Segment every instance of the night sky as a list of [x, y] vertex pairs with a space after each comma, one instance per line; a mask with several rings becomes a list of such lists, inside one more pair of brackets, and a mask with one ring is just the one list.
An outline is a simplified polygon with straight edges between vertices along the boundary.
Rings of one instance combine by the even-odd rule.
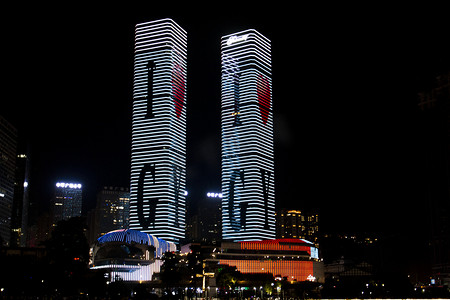
[[81, 7], [19, 6], [4, 9], [2, 20], [2, 42], [3, 46], [1, 114], [20, 130], [21, 138], [27, 140], [31, 147], [32, 176], [30, 183], [33, 198], [45, 209], [56, 181], [74, 181], [82, 183], [86, 192], [86, 209], [94, 207], [96, 190], [103, 186], [129, 186], [132, 102], [134, 31], [135, 23], [171, 17], [188, 32], [187, 133], [187, 185], [191, 199], [204, 196], [207, 191], [220, 191], [220, 36], [249, 28], [256, 29], [272, 41], [276, 198], [277, 208], [320, 208], [323, 231], [373, 231], [385, 233], [414, 233], [424, 212], [423, 164], [418, 129], [417, 92], [431, 88], [435, 75], [449, 70], [448, 17], [444, 8], [393, 11], [392, 7], [269, 7], [265, 9], [246, 9], [231, 5], [223, 9], [203, 7], [189, 8], [169, 4], [165, 7], [141, 6]]

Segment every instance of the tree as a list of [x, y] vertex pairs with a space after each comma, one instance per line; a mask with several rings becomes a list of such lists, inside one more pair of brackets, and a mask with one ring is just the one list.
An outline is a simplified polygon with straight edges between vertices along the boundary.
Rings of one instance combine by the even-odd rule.
[[237, 270], [235, 266], [228, 266], [224, 265], [224, 267], [219, 269], [218, 271], [217, 278], [217, 284], [221, 287], [222, 287], [234, 290], [235, 287], [238, 281], [241, 277], [241, 273]]

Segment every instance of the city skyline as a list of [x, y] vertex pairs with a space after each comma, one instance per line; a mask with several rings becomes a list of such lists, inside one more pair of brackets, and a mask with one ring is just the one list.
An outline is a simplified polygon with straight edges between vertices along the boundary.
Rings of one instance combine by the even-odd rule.
[[[217, 39], [226, 34], [252, 27], [260, 30], [273, 41], [274, 95], [275, 162], [277, 206], [319, 206], [329, 227], [346, 229], [356, 227], [371, 230], [405, 230], [420, 214], [419, 209], [407, 205], [419, 199], [416, 175], [420, 174], [420, 167], [410, 163], [417, 155], [415, 129], [416, 92], [427, 87], [434, 77], [448, 65], [448, 52], [439, 38], [433, 52], [420, 43], [429, 35], [440, 37], [438, 20], [425, 28], [422, 23], [406, 20], [406, 25], [400, 26], [388, 17], [384, 25], [374, 18], [352, 18], [353, 22], [346, 23], [336, 18], [318, 19], [323, 25], [313, 30], [306, 21], [295, 22], [289, 17], [279, 23], [266, 15], [249, 17], [244, 13], [236, 13], [232, 21], [224, 16], [202, 20], [176, 13], [172, 17], [189, 31], [189, 43], [194, 51], [188, 53], [190, 86], [187, 92], [190, 99], [187, 134], [191, 136], [188, 154], [187, 186], [191, 196], [220, 188], [220, 53]], [[135, 23], [166, 17], [165, 13], [136, 12], [133, 16], [126, 17], [87, 15], [83, 24], [78, 24], [76, 15], [69, 15], [67, 20], [57, 16], [34, 23], [33, 17], [23, 22], [18, 28], [25, 28], [32, 23], [36, 27], [26, 29], [29, 41], [42, 41], [40, 48], [31, 44], [34, 56], [24, 61], [14, 60], [29, 70], [26, 89], [2, 111], [2, 115], [28, 137], [32, 145], [31, 160], [35, 162], [29, 188], [34, 188], [33, 196], [43, 203], [48, 202], [51, 188], [58, 178], [81, 181], [88, 192], [102, 185], [126, 186], [130, 171], [131, 109], [132, 81], [130, 77], [133, 53], [132, 44]], [[66, 66], [71, 72], [60, 69], [61, 54], [51, 51], [57, 42], [60, 47], [74, 54]], [[23, 78], [22, 69], [8, 65], [10, 89], [17, 92], [17, 78]], [[68, 34], [55, 37], [50, 29], [57, 23], [65, 24]], [[294, 40], [303, 43], [295, 55], [289, 56]], [[8, 52], [11, 57], [23, 57], [23, 47]], [[7, 37], [11, 44], [21, 45], [12, 31]], [[358, 24], [367, 31], [361, 36], [352, 27]], [[50, 81], [55, 91], [47, 94]], [[294, 104], [301, 103], [301, 109], [293, 108]], [[368, 202], [371, 211], [365, 211]], [[65, 95], [64, 99], [53, 94]]]

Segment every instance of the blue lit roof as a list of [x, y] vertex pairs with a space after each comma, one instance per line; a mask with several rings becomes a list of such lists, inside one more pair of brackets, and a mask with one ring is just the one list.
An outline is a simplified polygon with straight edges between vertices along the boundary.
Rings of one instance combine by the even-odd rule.
[[165, 241], [154, 236], [137, 230], [127, 229], [122, 229], [118, 230], [112, 231], [104, 235], [97, 239], [97, 243], [101, 244], [115, 242], [121, 242], [129, 244], [135, 243], [142, 244], [151, 245], [156, 248], [155, 253], [157, 257], [161, 257], [163, 253], [176, 251], [176, 246], [174, 243]]

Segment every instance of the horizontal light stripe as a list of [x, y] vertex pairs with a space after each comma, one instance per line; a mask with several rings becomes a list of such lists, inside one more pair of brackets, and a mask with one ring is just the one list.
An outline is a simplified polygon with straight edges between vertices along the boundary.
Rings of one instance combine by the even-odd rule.
[[[137, 229], [154, 235], [165, 240], [176, 242], [183, 238], [185, 233], [185, 218], [186, 150], [186, 98], [187, 36], [185, 31], [171, 19], [162, 19], [154, 21], [137, 24], [135, 32], [135, 49], [132, 133], [130, 199], [130, 228]], [[151, 172], [145, 173], [142, 191], [143, 199], [141, 208], [138, 207], [138, 193], [139, 181], [144, 165], [154, 166], [155, 181]], [[141, 224], [139, 215], [145, 219], [150, 217], [150, 199], [157, 199], [154, 215], [154, 223], [150, 223], [147, 229]], [[152, 77], [148, 78], [149, 72], [148, 66], [151, 66]], [[147, 99], [150, 88], [152, 92], [151, 99]], [[146, 118], [150, 114], [154, 115], [150, 118]], [[152, 84], [149, 88], [149, 78]], [[149, 64], [150, 60], [154, 65]]]
[[[270, 41], [255, 30], [251, 29], [223, 36], [221, 40], [222, 58], [222, 90], [221, 94], [222, 108], [222, 210], [223, 238], [227, 240], [250, 240], [273, 239], [275, 235], [274, 164], [273, 141], [272, 88]], [[243, 170], [244, 185], [239, 174]]]

